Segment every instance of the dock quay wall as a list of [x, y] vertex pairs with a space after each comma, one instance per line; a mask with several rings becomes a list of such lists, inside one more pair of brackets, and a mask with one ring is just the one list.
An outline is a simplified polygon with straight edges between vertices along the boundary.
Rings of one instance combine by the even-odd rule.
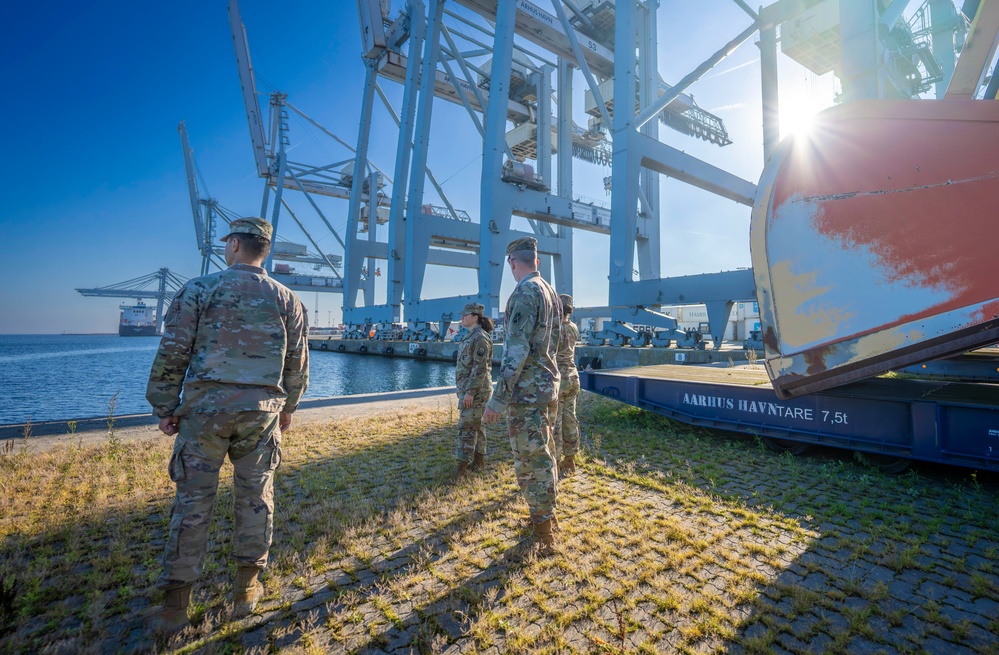
[[[596, 369], [604, 369], [666, 364], [746, 363], [748, 352], [735, 344], [724, 344], [720, 350], [706, 350], [644, 347], [590, 346], [581, 345], [576, 347], [575, 360], [579, 369], [584, 369], [589, 365]], [[309, 337], [309, 346], [312, 351], [373, 355], [442, 361], [454, 361], [460, 344], [452, 341], [436, 342], [420, 342], [377, 340], [347, 340], [322, 335]], [[504, 344], [494, 343], [493, 360], [497, 365], [502, 357]]]

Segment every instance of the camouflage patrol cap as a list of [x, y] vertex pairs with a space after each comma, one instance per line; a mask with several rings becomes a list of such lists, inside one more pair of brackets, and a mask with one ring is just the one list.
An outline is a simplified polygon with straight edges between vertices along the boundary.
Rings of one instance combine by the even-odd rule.
[[537, 240], [533, 237], [524, 237], [515, 240], [509, 243], [506, 250], [507, 255], [522, 251], [532, 251], [537, 253]]
[[571, 312], [573, 308], [573, 299], [571, 295], [565, 294], [560, 294], [559, 298], [562, 304], [564, 312]]
[[465, 305], [461, 315], [471, 314], [484, 315], [485, 308], [483, 304], [479, 303], [471, 302]]
[[229, 225], [229, 233], [219, 240], [225, 242], [234, 234], [247, 234], [262, 237], [270, 241], [273, 233], [273, 228], [267, 220], [257, 217], [245, 217], [231, 221]]

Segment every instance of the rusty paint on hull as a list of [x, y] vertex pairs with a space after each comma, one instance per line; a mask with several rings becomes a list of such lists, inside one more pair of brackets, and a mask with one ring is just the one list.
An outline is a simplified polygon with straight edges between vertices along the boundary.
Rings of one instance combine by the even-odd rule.
[[779, 396], [788, 397], [818, 391], [893, 369], [999, 342], [999, 261], [990, 232], [999, 201], [999, 101], [867, 101], [836, 107], [820, 114], [809, 135], [786, 140], [768, 163], [758, 188], [751, 230], [751, 248], [762, 320], [765, 326], [766, 365]]

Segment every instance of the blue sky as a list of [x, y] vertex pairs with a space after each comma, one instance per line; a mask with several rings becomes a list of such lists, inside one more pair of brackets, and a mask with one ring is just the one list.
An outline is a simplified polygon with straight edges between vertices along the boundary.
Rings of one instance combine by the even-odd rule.
[[[237, 214], [258, 214], [263, 183], [255, 175], [224, 1], [183, 1], [164, 5], [101, 0], [90, 3], [14, 4], [0, 26], [0, 78], [5, 98], [0, 116], [8, 138], [7, 172], [0, 210], [0, 253], [12, 278], [0, 291], [0, 333], [115, 332], [120, 299], [81, 298], [74, 288], [110, 285], [167, 267], [185, 277], [196, 276], [199, 267], [177, 126], [184, 119], [208, 193]], [[244, 0], [241, 9], [261, 93], [281, 89], [290, 101], [351, 144], [356, 138], [363, 78], [355, 2], [349, 0], [272, 2]], [[749, 209], [664, 181], [665, 274], [687, 274], [749, 265], [748, 240]], [[691, 90], [701, 107], [723, 118], [736, 143], [722, 150], [662, 129], [663, 140], [755, 182], [762, 168], [758, 52], [751, 39]], [[673, 83], [747, 25], [749, 20], [731, 0], [703, 0], [693, 3], [665, 0], [660, 15], [661, 63], [665, 80]], [[481, 145], [463, 108], [438, 101], [431, 138], [430, 165], [456, 204], [477, 216]], [[577, 236], [577, 305], [605, 303], [606, 273], [590, 264], [606, 260], [606, 238]], [[789, 107], [817, 108], [831, 103], [831, 77], [816, 77], [784, 59], [781, 90]], [[292, 120], [292, 141], [302, 160], [346, 159], [347, 151], [306, 132], [302, 120]], [[384, 170], [392, 171], [396, 135], [385, 111], [377, 111], [371, 158]], [[610, 169], [577, 163], [575, 192], [605, 200], [601, 181]], [[341, 297], [302, 295], [320, 326], [338, 317]], [[426, 277], [430, 296], [475, 291], [465, 275], [460, 289], [452, 288], [453, 271], [434, 271]], [[346, 203], [332, 203], [327, 210], [335, 227], [346, 224]], [[398, 109], [401, 88], [386, 80], [381, 84]], [[576, 81], [580, 122], [584, 122], [581, 75]], [[334, 252], [332, 236], [320, 242]], [[393, 0], [393, 15], [402, 2]]]

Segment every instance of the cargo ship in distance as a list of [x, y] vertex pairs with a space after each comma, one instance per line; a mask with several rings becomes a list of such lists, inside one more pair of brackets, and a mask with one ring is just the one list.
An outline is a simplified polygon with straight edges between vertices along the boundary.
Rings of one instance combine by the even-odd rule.
[[161, 334], [157, 331], [158, 323], [154, 308], [144, 304], [141, 300], [136, 304], [120, 304], [121, 311], [118, 332], [119, 336], [158, 336]]

